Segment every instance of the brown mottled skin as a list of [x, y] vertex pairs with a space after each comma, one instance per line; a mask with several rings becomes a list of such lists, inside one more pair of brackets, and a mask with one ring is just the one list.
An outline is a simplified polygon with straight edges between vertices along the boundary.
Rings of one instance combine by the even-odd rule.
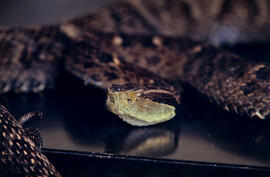
[[46, 27], [18, 28], [4, 28], [0, 30], [0, 75], [2, 76], [0, 79], [0, 93], [4, 93], [9, 91], [22, 92], [27, 92], [31, 91], [36, 92], [44, 90], [44, 88], [53, 86], [55, 77], [57, 73], [57, 65], [62, 57], [66, 45], [62, 42], [66, 41], [57, 26], [48, 26]]
[[269, 39], [270, 35], [269, 31], [270, 27], [270, 2], [266, 0], [206, 0], [202, 1], [194, 0], [128, 0], [115, 3], [98, 10], [92, 13], [86, 15], [71, 22], [80, 28], [86, 31], [91, 31], [109, 33], [142, 34], [146, 34], [150, 35], [157, 34], [161, 34], [166, 36], [183, 37], [189, 37], [193, 39], [207, 41], [214, 44], [227, 43], [231, 43], [264, 40]]
[[[168, 82], [163, 79], [160, 75], [155, 74], [143, 68], [137, 66], [124, 60], [118, 53], [114, 53], [105, 46], [100, 46], [97, 41], [93, 41], [92, 38], [88, 38], [87, 36], [83, 36], [81, 41], [79, 40], [73, 43], [72, 49], [69, 52], [66, 59], [66, 69], [78, 77], [84, 80], [85, 85], [91, 84], [106, 89], [114, 84], [119, 85], [119, 89], [125, 87], [125, 85], [129, 85], [131, 87], [128, 89], [136, 90], [140, 89], [147, 90], [153, 89], [168, 92], [174, 100], [174, 102], [180, 103], [179, 91]], [[107, 36], [109, 37], [104, 38], [101, 43], [112, 44], [111, 36]], [[101, 47], [105, 50], [100, 51]], [[93, 44], [95, 47], [94, 49]]]
[[[257, 63], [245, 60], [245, 59], [231, 53], [223, 53], [218, 49], [206, 44], [196, 48], [188, 54], [190, 60], [185, 62], [183, 66], [182, 81], [187, 83], [196, 88], [201, 93], [205, 95], [224, 109], [238, 114], [256, 118], [266, 119], [270, 117], [269, 110], [270, 102], [270, 76], [269, 78], [270, 68], [269, 64], [263, 63]], [[211, 53], [210, 57], [207, 53]]]
[[[270, 35], [270, 2], [266, 0], [219, 0], [198, 1], [192, 0], [130, 0], [115, 3], [79, 18], [61, 23], [57, 25], [39, 27], [9, 28], [0, 29], [0, 93], [12, 91], [17, 92], [38, 92], [53, 85], [60, 64], [65, 65], [66, 70], [80, 78], [87, 84], [91, 84], [113, 92], [129, 89], [157, 90], [143, 96], [158, 102], [165, 102], [169, 104], [180, 103], [179, 88], [169, 83], [178, 80], [190, 85], [226, 110], [242, 115], [246, 114], [250, 117], [269, 118], [270, 98], [270, 80], [269, 76], [270, 69], [268, 64], [252, 62], [217, 47], [208, 44], [215, 44], [270, 40]], [[6, 121], [2, 121], [0, 125], [2, 142], [0, 150], [9, 156], [1, 156], [2, 164], [11, 167], [16, 163], [22, 172], [12, 167], [15, 173], [26, 173], [30, 171], [34, 173], [39, 173], [36, 167], [49, 168], [48, 173], [55, 172], [46, 159], [30, 142], [24, 135], [20, 125], [1, 106], [1, 114]], [[19, 134], [27, 145], [26, 153], [33, 152], [33, 157], [24, 156], [19, 146], [12, 146], [18, 141], [9, 136], [16, 136]], [[32, 157], [36, 161], [43, 160], [40, 166], [35, 163], [32, 170], [31, 165], [24, 169], [24, 161], [31, 164]], [[20, 159], [11, 162], [10, 158]], [[12, 127], [15, 131], [10, 131]], [[7, 133], [3, 137], [3, 132]]]
[[55, 168], [49, 161], [46, 157], [31, 139], [28, 135], [26, 131], [23, 129], [21, 124], [8, 112], [4, 106], [0, 105], [0, 124], [1, 122], [0, 131], [0, 149], [1, 157], [0, 162], [1, 166], [0, 171], [5, 170], [5, 173], [9, 176], [13, 175], [14, 176], [21, 176], [23, 173], [26, 176], [51, 176], [60, 177], [61, 175], [57, 172]]
[[[93, 56], [88, 56], [81, 50], [81, 55], [69, 55], [70, 59], [66, 60], [68, 70], [83, 79], [88, 78], [85, 82], [107, 88], [109, 84], [120, 83], [132, 83], [141, 85], [138, 80], [141, 76], [144, 80], [143, 83], [148, 83], [151, 78], [157, 83], [161, 84], [161, 80], [147, 74], [144, 76], [138, 72], [138, 77], [134, 77], [133, 69], [128, 68], [129, 64], [123, 61], [117, 67], [113, 59], [123, 59], [131, 63], [135, 63], [142, 68], [149, 70], [168, 80], [174, 80], [179, 79], [195, 88], [224, 109], [242, 115], [263, 119], [269, 116], [270, 96], [270, 81], [268, 75], [270, 72], [270, 66], [266, 64], [250, 61], [217, 47], [212, 46], [205, 43], [201, 43], [186, 39], [178, 39], [168, 38], [143, 36], [145, 37], [135, 36], [119, 35], [117, 36], [108, 34], [100, 36], [96, 34], [100, 40], [94, 44], [104, 49], [102, 53], [112, 60], [102, 60], [94, 59], [97, 55], [90, 52]], [[94, 67], [85, 67], [81, 61], [87, 61], [90, 66], [97, 65]], [[122, 38], [122, 44], [115, 43], [115, 38]], [[82, 41], [87, 42], [87, 36], [84, 36]], [[157, 45], [152, 41], [159, 40]], [[107, 63], [112, 67], [104, 67]], [[106, 84], [102, 86], [96, 83]], [[154, 60], [157, 60], [156, 64]]]

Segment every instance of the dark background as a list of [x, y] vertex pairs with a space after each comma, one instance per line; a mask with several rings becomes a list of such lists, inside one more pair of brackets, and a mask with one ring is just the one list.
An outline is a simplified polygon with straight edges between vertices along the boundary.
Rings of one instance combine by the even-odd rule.
[[5, 0], [0, 2], [0, 26], [9, 26], [30, 25], [54, 23], [61, 20], [67, 19], [74, 16], [83, 14], [102, 6], [114, 0], [56, 0], [58, 1], [50, 0], [43, 1], [41, 0], [25, 0], [21, 1], [13, 0]]

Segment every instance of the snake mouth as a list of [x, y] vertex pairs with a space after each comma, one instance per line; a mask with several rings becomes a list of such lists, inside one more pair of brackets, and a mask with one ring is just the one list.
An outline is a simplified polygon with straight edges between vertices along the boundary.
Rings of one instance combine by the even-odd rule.
[[169, 105], [176, 107], [176, 106], [180, 104], [179, 103], [177, 99], [172, 94], [167, 92], [168, 91], [160, 90], [148, 90], [150, 91], [142, 92], [144, 93], [140, 96], [144, 96], [142, 97], [152, 100], [154, 102], [161, 103]]
[[168, 91], [162, 90], [149, 90], [135, 89], [127, 90], [119, 89], [115, 90], [115, 87], [108, 87], [108, 95], [106, 103], [109, 110], [114, 113], [118, 115], [121, 119], [128, 123], [132, 125], [139, 126], [144, 126], [151, 125], [163, 122], [169, 120], [175, 116], [175, 106], [177, 103], [172, 94], [171, 96]]

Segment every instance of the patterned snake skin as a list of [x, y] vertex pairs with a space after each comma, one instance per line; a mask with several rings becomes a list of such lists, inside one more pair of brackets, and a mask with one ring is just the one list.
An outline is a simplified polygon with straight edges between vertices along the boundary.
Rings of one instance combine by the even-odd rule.
[[8, 112], [4, 106], [0, 105], [0, 121], [1, 125], [0, 130], [0, 140], [1, 162], [1, 175], [4, 168], [7, 176], [12, 176], [10, 175], [19, 176], [25, 173], [25, 176], [53, 176], [57, 177], [61, 176], [56, 170], [53, 165], [49, 162], [45, 155], [42, 154], [40, 150], [28, 135], [29, 135], [19, 122]]
[[[237, 114], [264, 119], [270, 116], [270, 77], [269, 79], [270, 69], [269, 64], [250, 61], [216, 46], [223, 43], [266, 41], [270, 38], [270, 23], [269, 19], [270, 11], [270, 3], [265, 0], [226, 0], [210, 0], [206, 1], [184, 0], [130, 0], [115, 3], [81, 17], [55, 25], [39, 27], [11, 28], [0, 28], [0, 94], [11, 91], [18, 92], [38, 92], [53, 86], [59, 66], [64, 65], [65, 69], [85, 82], [107, 90], [108, 94], [107, 103], [108, 109], [117, 114], [125, 121], [134, 125], [151, 125], [171, 119], [175, 114], [175, 106], [180, 103], [180, 88], [174, 83], [178, 80], [189, 85], [225, 110], [233, 112]], [[9, 134], [14, 124], [6, 110], [2, 106], [1, 111], [6, 114], [1, 120], [1, 128]], [[2, 133], [3, 142], [1, 147], [2, 154], [10, 149], [9, 142]], [[47, 169], [49, 162], [35, 149], [35, 155], [39, 154], [44, 163], [43, 167]], [[49, 173], [56, 173], [51, 165], [47, 171], [39, 172], [45, 175]], [[5, 157], [1, 156], [2, 164], [10, 165]], [[23, 157], [21, 152], [16, 157], [29, 161], [29, 157]], [[34, 165], [32, 172], [39, 173], [37, 169], [40, 165]], [[17, 162], [25, 167], [22, 159]], [[24, 168], [19, 172], [28, 173]], [[25, 152], [29, 153], [31, 148], [27, 148]], [[21, 132], [20, 128], [16, 128], [16, 132]]]

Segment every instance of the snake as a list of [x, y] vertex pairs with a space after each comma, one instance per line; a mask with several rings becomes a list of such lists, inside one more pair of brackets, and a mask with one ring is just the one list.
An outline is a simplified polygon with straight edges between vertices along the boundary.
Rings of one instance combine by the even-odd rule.
[[1, 175], [6, 176], [50, 176], [59, 177], [61, 176], [54, 166], [50, 162], [45, 155], [41, 152], [40, 145], [42, 140], [38, 139], [40, 135], [38, 130], [30, 128], [23, 128], [23, 123], [27, 120], [36, 115], [41, 116], [33, 112], [28, 113], [24, 115], [18, 120], [10, 114], [6, 108], [2, 105], [0, 105], [0, 120], [1, 124], [0, 131], [0, 135], [1, 165], [0, 169]]
[[0, 32], [0, 93], [13, 92], [40, 92], [54, 87], [60, 68], [83, 81], [85, 85], [92, 85], [107, 91], [106, 107], [124, 121], [135, 126], [147, 126], [170, 120], [175, 116], [175, 110], [180, 103], [183, 89], [179, 83], [186, 84], [194, 89], [208, 100], [214, 103], [224, 110], [240, 116], [258, 119], [268, 119], [270, 115], [270, 65], [266, 62], [257, 62], [247, 59], [225, 49], [220, 45], [253, 42], [264, 42], [270, 39], [270, 3], [265, 0], [252, 0], [248, 1], [238, 0], [212, 0], [206, 1], [184, 0], [130, 0], [116, 2], [82, 16], [54, 24], [23, 27], [1, 27]]

